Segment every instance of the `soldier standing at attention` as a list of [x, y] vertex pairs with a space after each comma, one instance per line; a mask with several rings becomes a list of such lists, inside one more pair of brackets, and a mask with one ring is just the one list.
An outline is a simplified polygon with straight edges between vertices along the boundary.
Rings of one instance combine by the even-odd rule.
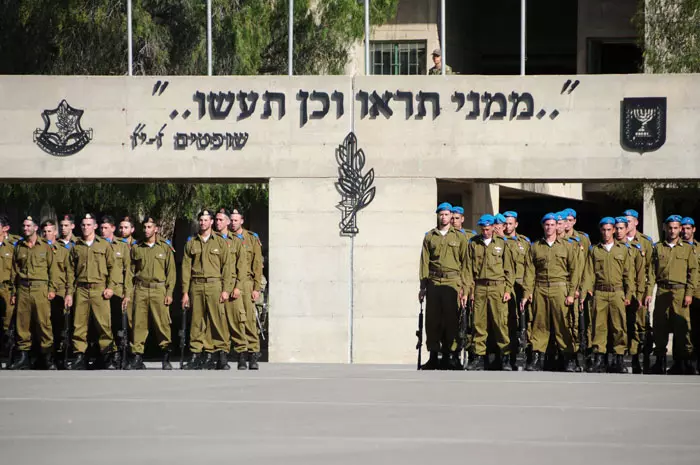
[[466, 230], [463, 228], [464, 218], [464, 209], [459, 206], [452, 206], [452, 218], [451, 223], [453, 228], [458, 231], [465, 235], [468, 241], [477, 234], [475, 230]]
[[41, 353], [47, 368], [54, 371], [56, 367], [53, 358], [53, 334], [51, 322], [51, 310], [50, 301], [54, 299], [56, 289], [54, 284], [58, 273], [57, 261], [54, 256], [51, 246], [37, 235], [38, 226], [32, 216], [26, 216], [23, 222], [23, 230], [24, 238], [17, 244], [13, 263], [16, 291], [17, 332], [18, 340], [17, 346], [21, 357], [9, 368], [15, 370], [22, 370], [31, 368], [29, 353], [32, 345], [32, 336], [31, 329], [33, 321], [37, 330]]
[[60, 236], [58, 240], [63, 246], [71, 244], [70, 245], [71, 248], [75, 243], [76, 238], [73, 233], [75, 227], [74, 220], [74, 216], [71, 214], [66, 214], [61, 217], [59, 224], [60, 230]]
[[130, 369], [144, 369], [143, 356], [145, 343], [149, 332], [149, 315], [153, 322], [156, 338], [163, 354], [162, 365], [162, 370], [171, 370], [172, 366], [170, 362], [171, 342], [171, 325], [170, 307], [176, 282], [176, 266], [173, 249], [170, 242], [161, 238], [158, 234], [158, 226], [153, 217], [146, 215], [142, 223], [145, 240], [131, 248], [130, 253], [134, 279], [133, 326], [133, 342], [131, 349], [134, 356]]
[[[239, 355], [237, 369], [242, 370], [247, 368], [253, 370], [259, 370], [260, 342], [254, 303], [264, 289], [262, 282], [262, 245], [257, 233], [243, 229], [244, 217], [240, 211], [234, 209], [230, 215], [232, 231], [241, 242], [244, 259], [238, 264], [246, 267], [246, 271], [239, 279], [241, 287], [241, 298], [234, 300], [235, 310], [232, 315], [233, 327], [238, 329], [232, 333], [234, 349]], [[249, 362], [246, 368], [246, 358]]]
[[493, 227], [494, 217], [490, 215], [482, 215], [477, 225], [481, 227], [481, 234], [471, 239], [468, 244], [465, 288], [470, 290], [473, 301], [474, 321], [474, 352], [476, 356], [468, 365], [467, 370], [484, 370], [488, 333], [493, 335], [494, 342], [498, 349], [502, 370], [512, 371], [509, 354], [510, 342], [508, 331], [508, 302], [512, 296], [514, 273], [511, 252], [504, 239], [494, 235]]
[[[518, 342], [517, 338], [519, 327], [518, 323], [520, 318], [526, 318], [526, 321], [530, 321], [527, 315], [519, 313], [519, 303], [522, 299], [523, 295], [523, 284], [525, 260], [526, 255], [529, 253], [531, 242], [529, 238], [523, 235], [517, 234], [518, 220], [518, 214], [514, 211], [507, 211], [503, 213], [506, 220], [504, 227], [504, 237], [507, 238], [506, 244], [510, 249], [511, 255], [513, 262], [514, 273], [513, 298], [508, 301], [509, 313], [509, 335], [511, 342], [510, 364], [513, 370], [517, 371], [517, 350]], [[528, 328], [524, 329], [529, 332]]]
[[581, 294], [586, 295], [590, 292], [593, 296], [592, 316], [593, 336], [592, 348], [594, 355], [593, 365], [586, 371], [593, 372], [600, 372], [603, 365], [603, 356], [607, 351], [609, 327], [614, 357], [610, 370], [614, 373], [626, 373], [623, 358], [627, 346], [625, 320], [625, 306], [629, 305], [634, 292], [634, 284], [629, 245], [615, 240], [613, 236], [616, 220], [610, 216], [600, 220], [601, 243], [591, 246], [587, 255], [587, 266]]
[[[434, 66], [428, 70], [428, 75], [442, 75], [442, 58], [441, 51], [439, 48], [435, 48], [431, 54]], [[453, 72], [451, 67], [445, 64], [445, 74], [452, 74]]]
[[[427, 295], [425, 317], [426, 345], [430, 353], [430, 358], [421, 368], [422, 370], [453, 369], [460, 369], [457, 353], [453, 353], [452, 346], [458, 331], [458, 307], [460, 300], [463, 306], [467, 301], [466, 276], [466, 268], [468, 243], [466, 237], [451, 226], [452, 206], [445, 202], [437, 206], [438, 226], [425, 234], [422, 247], [419, 272], [420, 288], [418, 297], [421, 304]], [[442, 352], [442, 367], [439, 360], [439, 352]]]
[[526, 255], [523, 292], [524, 296], [521, 302], [521, 312], [528, 301], [532, 302], [532, 318], [531, 341], [533, 352], [531, 361], [526, 368], [527, 371], [538, 371], [542, 370], [543, 354], [547, 348], [550, 337], [550, 328], [553, 327], [556, 344], [563, 353], [566, 363], [566, 371], [571, 372], [575, 371], [574, 356], [574, 339], [567, 322], [571, 317], [572, 306], [574, 302], [575, 280], [575, 251], [568, 241], [557, 234], [557, 216], [553, 213], [547, 213], [541, 220], [545, 236], [531, 244], [530, 253]]
[[[681, 222], [682, 218], [678, 215], [672, 215], [665, 219], [665, 240], [654, 245], [652, 256], [652, 265], [651, 276], [658, 286], [653, 316], [656, 360], [651, 372], [663, 375], [669, 334], [673, 331], [673, 353], [674, 363], [668, 374], [695, 374], [695, 368], [691, 360], [693, 349], [690, 333], [690, 308], [697, 284], [698, 270], [698, 259], [692, 246], [680, 239]], [[649, 305], [652, 297], [647, 295], [645, 305]]]
[[223, 238], [212, 231], [213, 215], [209, 210], [205, 209], [198, 214], [199, 231], [196, 236], [188, 238], [182, 261], [182, 304], [183, 308], [192, 310], [190, 337], [190, 350], [193, 356], [185, 368], [192, 369], [210, 368], [202, 358], [202, 351], [206, 352], [213, 361], [213, 353], [218, 351], [218, 362], [216, 368], [225, 369], [227, 353], [229, 349], [229, 335], [225, 317], [224, 303], [229, 299], [229, 289], [233, 288], [229, 246]]
[[[693, 347], [700, 347], [700, 284], [700, 263], [699, 265], [698, 277], [699, 283], [696, 283], [695, 292], [693, 296], [693, 300], [690, 306], [691, 328], [691, 334]], [[697, 257], [700, 259], [697, 240], [695, 241], [694, 236], [696, 229], [694, 219], [689, 217], [683, 217], [681, 223], [681, 235], [682, 239], [692, 246]], [[696, 371], [700, 369], [700, 357], [698, 357], [697, 349], [693, 349], [697, 352], [694, 355], [696, 362]]]
[[[71, 243], [66, 244], [57, 241], [57, 226], [55, 221], [48, 219], [41, 224], [42, 236], [52, 248], [58, 271], [55, 277], [54, 284], [56, 296], [51, 302], [51, 319], [54, 337], [54, 342], [58, 341], [56, 354], [69, 350], [69, 348], [62, 346], [63, 342], [60, 338], [63, 331], [71, 328], [64, 328], [65, 322], [64, 313], [71, 311], [65, 307], [64, 297], [66, 293], [68, 258], [70, 251]], [[60, 368], [67, 368], [62, 366], [63, 360], [57, 356], [53, 358], [55, 359]]]
[[125, 216], [120, 219], [119, 225], [119, 236], [123, 242], [127, 244], [129, 248], [138, 243], [133, 237], [133, 234], [135, 230], [135, 224], [133, 219], [129, 216]]
[[114, 270], [115, 257], [110, 243], [96, 235], [97, 223], [94, 215], [87, 213], [81, 221], [82, 238], [76, 240], [75, 245], [70, 251], [67, 272], [67, 286], [68, 292], [65, 297], [66, 306], [72, 308], [75, 295], [73, 349], [76, 356], [70, 369], [86, 369], [85, 353], [87, 349], [87, 338], [90, 316], [93, 316], [98, 332], [99, 344], [103, 366], [108, 369], [116, 369], [113, 358], [116, 349], [112, 333], [110, 306], [109, 301], [114, 294], [115, 281]]
[[[126, 242], [119, 241], [114, 235], [116, 228], [114, 217], [107, 215], [101, 219], [100, 229], [101, 235], [111, 246], [114, 253], [115, 260], [113, 266], [114, 288], [113, 287], [114, 294], [110, 300], [111, 316], [113, 336], [116, 341], [122, 322], [121, 314], [129, 309], [133, 290], [133, 277], [131, 265], [130, 250]], [[121, 361], [121, 351], [115, 351], [114, 362], [117, 367], [127, 366], [130, 362], [127, 360]], [[129, 328], [121, 328], [124, 335], [123, 337], [128, 337]]]
[[14, 305], [10, 304], [15, 291], [14, 287], [13, 264], [16, 241], [11, 239], [9, 234], [10, 224], [8, 218], [4, 215], [0, 215], [0, 310], [2, 313], [2, 337], [0, 337], [1, 347], [5, 347], [6, 344], [5, 337], [12, 321]]

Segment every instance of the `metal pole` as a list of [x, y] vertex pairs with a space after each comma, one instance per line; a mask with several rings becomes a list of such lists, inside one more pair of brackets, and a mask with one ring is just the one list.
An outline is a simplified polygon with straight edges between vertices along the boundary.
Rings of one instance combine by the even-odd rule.
[[208, 76], [212, 76], [213, 72], [212, 71], [212, 19], [211, 4], [211, 0], [207, 0], [207, 49], [208, 71]]
[[521, 0], [521, 27], [520, 50], [520, 73], [523, 77], [526, 73], [526, 6], [527, 0]]
[[294, 11], [294, 0], [289, 0], [289, 18], [288, 41], [288, 75], [291, 76], [293, 75], [293, 33]]
[[445, 20], [446, 16], [445, 11], [445, 0], [441, 0], [441, 47], [441, 74], [444, 76], [446, 73], [446, 62], [447, 58], [446, 49], [445, 43], [446, 43], [445, 33], [446, 29]]
[[364, 4], [365, 24], [365, 75], [370, 75], [370, 21], [369, 4], [369, 0], [365, 0]]
[[127, 12], [128, 44], [128, 75], [131, 76], [133, 75], [133, 49], [132, 26], [132, 0], [127, 0]]

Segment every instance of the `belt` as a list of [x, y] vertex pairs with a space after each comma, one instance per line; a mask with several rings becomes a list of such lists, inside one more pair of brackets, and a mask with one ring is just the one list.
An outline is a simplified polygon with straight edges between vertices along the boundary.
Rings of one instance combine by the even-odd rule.
[[137, 279], [136, 284], [137, 286], [147, 288], [158, 288], [165, 287], [165, 282], [149, 282], [138, 280]]
[[568, 282], [562, 281], [536, 281], [536, 285], [538, 286], [545, 287], [553, 287], [566, 286]]
[[680, 284], [672, 283], [665, 281], [661, 281], [663, 282], [657, 282], [657, 284], [660, 288], [665, 289], [683, 289], [687, 286], [684, 284]]
[[198, 277], [194, 277], [190, 280], [194, 283], [199, 283], [197, 284], [206, 283], [219, 283], [223, 280], [220, 278], [208, 278]]
[[37, 280], [19, 279], [18, 281], [19, 285], [23, 286], [24, 287], [40, 287], [48, 285], [48, 281], [42, 280]]
[[595, 286], [595, 290], [597, 291], [610, 292], [616, 292], [620, 291], [621, 292], [625, 290], [621, 287], [611, 286], [613, 285], [596, 284]]
[[460, 273], [456, 271], [449, 271], [447, 272], [437, 271], [432, 270], [428, 272], [431, 277], [444, 278], [460, 277]]
[[474, 281], [476, 285], [485, 286], [497, 286], [501, 285], [505, 283], [505, 280], [500, 280], [482, 279], [478, 279]]
[[85, 289], [93, 289], [98, 288], [105, 289], [106, 285], [103, 283], [96, 283], [78, 282], [76, 285], [77, 287]]

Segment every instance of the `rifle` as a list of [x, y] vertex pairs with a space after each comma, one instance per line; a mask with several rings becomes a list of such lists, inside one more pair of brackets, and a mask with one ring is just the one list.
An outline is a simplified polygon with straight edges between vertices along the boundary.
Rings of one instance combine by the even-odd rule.
[[182, 313], [182, 317], [181, 328], [178, 333], [180, 340], [180, 349], [181, 354], [180, 361], [180, 369], [182, 370], [184, 367], [185, 349], [186, 339], [187, 317], [187, 308], [183, 306]]
[[651, 325], [651, 317], [649, 308], [647, 306], [645, 313], [645, 333], [643, 343], [643, 373], [646, 374], [650, 373], [651, 361], [651, 355], [653, 351], [654, 341], [653, 329]]
[[417, 370], [420, 370], [422, 363], [421, 354], [423, 334], [423, 303], [421, 300], [420, 305], [420, 312], [418, 318], [418, 330], [416, 331], [416, 335], [418, 339], [416, 347], [417, 353]]
[[62, 338], [64, 364], [64, 368], [68, 368], [69, 355], [71, 342], [70, 338], [71, 316], [71, 311], [70, 307], [64, 307], [64, 327], [61, 334]]
[[122, 310], [121, 317], [121, 329], [117, 333], [120, 339], [119, 345], [121, 351], [122, 359], [120, 369], [125, 369], [128, 365], [128, 325], [127, 314], [125, 310]]

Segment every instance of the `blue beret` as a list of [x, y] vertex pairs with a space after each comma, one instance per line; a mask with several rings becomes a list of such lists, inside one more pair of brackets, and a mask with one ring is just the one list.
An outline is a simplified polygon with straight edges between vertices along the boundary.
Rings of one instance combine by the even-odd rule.
[[619, 217], [615, 217], [615, 220], [616, 224], [619, 223], [628, 224], [628, 220], [627, 220], [626, 216], [617, 216]]
[[507, 218], [510, 217], [512, 217], [516, 219], [518, 218], [518, 216], [517, 212], [513, 211], [507, 211], [503, 213], [503, 216]]
[[439, 204], [436, 210], [436, 213], [447, 210], [447, 211], [452, 212], [452, 206], [451, 204], [447, 202], [442, 202], [444, 203]]
[[682, 221], [682, 217], [679, 215], [670, 215], [669, 218], [668, 216], [664, 222], [665, 223], [676, 222], [680, 223]]
[[506, 219], [504, 215], [500, 213], [496, 213], [498, 214], [494, 215], [494, 220], [495, 224], [504, 224], [506, 223]]
[[695, 224], [693, 218], [687, 217], [683, 217], [681, 223], [683, 225], [690, 225], [695, 226]]
[[607, 216], [609, 217], [605, 217], [600, 220], [599, 225], [608, 225], [606, 224], [614, 225], [616, 221], [615, 222], [615, 218], [611, 217]]
[[562, 212], [564, 213], [566, 217], [571, 216], [574, 218], [578, 217], [577, 216], [577, 214], [575, 210], [571, 208], [567, 208]]
[[462, 215], [464, 214], [464, 208], [459, 206], [453, 206], [451, 211], [453, 212], [451, 213], [456, 213]]
[[550, 212], [544, 215], [541, 220], [541, 223], [543, 223], [549, 220], [556, 220], [557, 219], [555, 214]]
[[622, 213], [626, 216], [630, 216], [636, 218], [640, 217], [639, 216], [638, 212], [636, 210], [632, 209], [627, 209], [629, 210], [626, 210]]
[[480, 217], [477, 223], [478, 226], [489, 226], [494, 224], [495, 220], [494, 216], [489, 214], [485, 214]]

